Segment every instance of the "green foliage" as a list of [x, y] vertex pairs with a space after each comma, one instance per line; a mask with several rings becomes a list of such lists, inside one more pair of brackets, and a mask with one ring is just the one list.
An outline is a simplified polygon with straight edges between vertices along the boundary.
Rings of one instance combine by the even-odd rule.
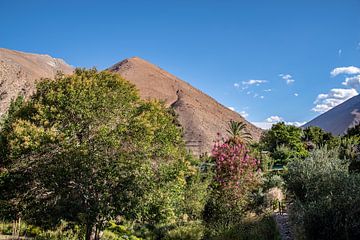
[[257, 239], [266, 240], [276, 240], [281, 239], [275, 222], [272, 216], [265, 216], [258, 217], [245, 219], [239, 222], [232, 227], [228, 229], [216, 229], [217, 231], [216, 235], [210, 238], [210, 240], [253, 240]]
[[202, 240], [203, 238], [204, 231], [204, 227], [201, 222], [197, 221], [193, 221], [195, 222], [188, 222], [173, 229], [167, 232], [165, 237], [163, 238], [166, 240]]
[[260, 143], [262, 149], [270, 152], [272, 158], [274, 158], [278, 163], [285, 164], [293, 159], [298, 157], [302, 158], [307, 157], [308, 153], [302, 140], [303, 132], [300, 128], [286, 124], [282, 122], [273, 125], [272, 128], [264, 133], [261, 138]]
[[[186, 213], [192, 218], [197, 218], [201, 213], [206, 197], [206, 182], [200, 174], [195, 162], [187, 157], [181, 131], [176, 124], [176, 118], [160, 102], [144, 102], [139, 99], [136, 89], [132, 85], [115, 74], [90, 70], [77, 69], [72, 76], [59, 75], [56, 80], [45, 79], [37, 85], [37, 91], [30, 101], [14, 103], [0, 133], [1, 139], [1, 157], [4, 169], [1, 174], [0, 183], [1, 202], [10, 204], [13, 218], [20, 216], [28, 222], [46, 228], [54, 228], [62, 219], [77, 223], [86, 229], [86, 236], [89, 237], [94, 228], [103, 229], [107, 221], [119, 215], [136, 222], [150, 225], [154, 229], [173, 225]], [[201, 191], [200, 197], [190, 196], [187, 191]], [[188, 199], [191, 205], [185, 205]]]
[[230, 136], [229, 141], [246, 143], [250, 142], [252, 139], [252, 137], [250, 133], [248, 131], [247, 133], [246, 124], [242, 122], [238, 122], [233, 120], [229, 120], [231, 121], [229, 122], [227, 132]]
[[310, 126], [303, 130], [303, 141], [304, 141], [309, 144], [314, 144], [316, 148], [320, 148], [325, 146], [326, 145], [331, 148], [337, 146], [339, 140], [330, 133], [326, 132], [322, 129], [320, 127], [314, 126]]
[[296, 159], [288, 165], [288, 173], [286, 177], [286, 181], [289, 193], [293, 196], [294, 202], [291, 215], [294, 225], [298, 226], [298, 235], [304, 235], [306, 239], [359, 239], [360, 235], [359, 227], [360, 221], [360, 198], [359, 194], [360, 188], [360, 175], [349, 173], [347, 164], [343, 161], [339, 159], [337, 150], [332, 150], [321, 149], [313, 151], [308, 159]]
[[345, 137], [350, 137], [355, 136], [360, 137], [360, 123], [348, 129], [345, 135]]

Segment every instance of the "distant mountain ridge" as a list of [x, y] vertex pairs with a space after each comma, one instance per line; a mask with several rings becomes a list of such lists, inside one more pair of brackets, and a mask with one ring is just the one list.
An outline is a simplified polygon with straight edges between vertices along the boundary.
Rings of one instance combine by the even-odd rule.
[[335, 135], [341, 135], [346, 133], [347, 129], [352, 127], [360, 123], [360, 95], [357, 95], [333, 108], [305, 124], [303, 127], [313, 126], [317, 126], [323, 129], [328, 132], [330, 132]]
[[[262, 130], [247, 121], [239, 114], [222, 105], [209, 96], [173, 75], [158, 67], [138, 57], [134, 57], [122, 61], [112, 66], [108, 70], [119, 74], [124, 78], [134, 84], [139, 90], [140, 96], [144, 99], [156, 99], [164, 101], [167, 106], [173, 108], [177, 114], [180, 123], [184, 130], [184, 138], [188, 149], [198, 155], [206, 152], [210, 152], [213, 145], [213, 141], [218, 137], [217, 133], [224, 133], [230, 119], [245, 122], [249, 131], [255, 140], [259, 140]], [[0, 116], [4, 114], [8, 108], [11, 100], [20, 94], [27, 98], [31, 96], [35, 89], [36, 81], [42, 78], [53, 78], [58, 70], [66, 74], [71, 74], [74, 68], [61, 59], [53, 58], [48, 55], [34, 54], [27, 53], [5, 49], [0, 49]]]
[[35, 89], [35, 82], [41, 78], [53, 78], [58, 71], [68, 74], [72, 73], [73, 67], [67, 64], [64, 60], [41, 54], [33, 54], [0, 48], [0, 116], [6, 112], [12, 99], [16, 98], [19, 94], [29, 98]]

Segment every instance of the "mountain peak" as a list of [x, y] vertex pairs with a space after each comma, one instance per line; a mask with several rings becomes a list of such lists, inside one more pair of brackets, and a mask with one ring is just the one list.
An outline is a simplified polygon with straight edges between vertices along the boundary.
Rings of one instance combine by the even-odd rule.
[[188, 148], [192, 150], [195, 154], [210, 152], [213, 145], [213, 141], [217, 139], [217, 132], [224, 133], [228, 123], [231, 120], [241, 121], [247, 124], [248, 129], [255, 139], [259, 139], [260, 135], [262, 131], [247, 121], [240, 115], [217, 102], [217, 101], [184, 81], [155, 65], [138, 57], [133, 57], [122, 61], [112, 66], [108, 70], [117, 73], [135, 85], [139, 89], [140, 95], [143, 99], [156, 99], [164, 101], [167, 106], [173, 108], [177, 114], [180, 123], [184, 129], [184, 137]]

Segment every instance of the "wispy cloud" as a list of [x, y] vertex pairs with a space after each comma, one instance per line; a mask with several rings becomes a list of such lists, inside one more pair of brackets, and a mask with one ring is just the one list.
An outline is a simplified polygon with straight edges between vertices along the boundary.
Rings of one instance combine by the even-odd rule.
[[246, 111], [242, 110], [244, 111], [240, 111], [239, 114], [245, 118], [249, 116], [249, 115]]
[[265, 89], [264, 92], [271, 92], [273, 90], [271, 89]]
[[322, 113], [327, 111], [334, 107], [355, 96], [359, 94], [358, 93], [356, 89], [348, 89], [334, 88], [336, 89], [331, 89], [329, 93], [325, 94], [319, 94], [314, 102], [315, 106], [312, 110], [312, 111]]
[[248, 114], [245, 110], [241, 111], [237, 111], [236, 108], [230, 106], [230, 107], [227, 108], [233, 111], [238, 113], [245, 118], [249, 116], [249, 112]]
[[339, 58], [342, 54], [342, 49], [339, 49], [338, 52], [338, 53]]
[[330, 74], [334, 77], [341, 74], [346, 74], [351, 75], [356, 74], [360, 74], [360, 68], [353, 66], [350, 66], [346, 67], [339, 67], [332, 70]]
[[279, 74], [279, 78], [280, 77], [287, 82], [285, 83], [288, 84], [288, 85], [294, 83], [295, 81], [291, 75], [289, 74]]
[[267, 80], [251, 79], [250, 80], [244, 81], [242, 81], [242, 84], [245, 85], [254, 85], [259, 86], [259, 85], [267, 82]]
[[300, 95], [298, 93], [294, 93], [294, 96], [297, 97]]

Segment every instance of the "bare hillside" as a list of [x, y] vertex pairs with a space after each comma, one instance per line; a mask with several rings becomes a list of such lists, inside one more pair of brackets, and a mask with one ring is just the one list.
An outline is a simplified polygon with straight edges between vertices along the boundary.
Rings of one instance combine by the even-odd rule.
[[166, 105], [172, 107], [178, 115], [180, 122], [184, 129], [185, 140], [189, 149], [190, 149], [196, 154], [210, 152], [213, 142], [217, 137], [217, 132], [224, 133], [228, 123], [231, 119], [246, 122], [248, 128], [254, 139], [259, 139], [262, 130], [248, 122], [241, 116], [237, 113], [220, 104], [214, 99], [162, 69], [138, 57], [127, 59], [112, 66], [108, 70], [118, 73], [123, 77], [137, 86], [140, 91], [141, 97], [145, 99], [159, 99], [165, 101]]
[[16, 98], [20, 94], [28, 98], [33, 92], [35, 88], [35, 81], [41, 78], [53, 78], [57, 71], [60, 71], [66, 74], [70, 73], [74, 70], [70, 65], [66, 64], [62, 59], [53, 58], [48, 55], [32, 54], [0, 48], [0, 116], [6, 112], [12, 99]]

